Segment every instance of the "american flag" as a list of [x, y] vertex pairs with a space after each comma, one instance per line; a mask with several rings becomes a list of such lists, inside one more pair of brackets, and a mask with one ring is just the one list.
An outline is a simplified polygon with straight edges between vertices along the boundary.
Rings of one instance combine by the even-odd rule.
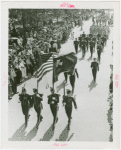
[[39, 65], [37, 72], [37, 76], [38, 80], [38, 83], [46, 73], [52, 70], [53, 70], [53, 57], [56, 57], [58, 55], [56, 53], [52, 54], [54, 53], [46, 53], [48, 54], [44, 54], [40, 55], [41, 62], [40, 60]]

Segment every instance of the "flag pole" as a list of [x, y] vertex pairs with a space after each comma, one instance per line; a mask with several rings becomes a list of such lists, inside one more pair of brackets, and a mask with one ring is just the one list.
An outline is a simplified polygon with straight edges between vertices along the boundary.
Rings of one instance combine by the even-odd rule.
[[[37, 91], [39, 87], [38, 77], [39, 71], [39, 70], [37, 67]], [[39, 55], [40, 57], [39, 58], [41, 62], [41, 66], [42, 65], [42, 61], [41, 54]]]

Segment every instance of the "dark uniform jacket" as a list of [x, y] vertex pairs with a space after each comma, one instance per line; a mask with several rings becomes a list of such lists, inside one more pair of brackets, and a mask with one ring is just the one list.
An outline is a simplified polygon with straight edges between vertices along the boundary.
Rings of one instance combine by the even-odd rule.
[[82, 37], [85, 38], [86, 36], [86, 34], [82, 34]]
[[52, 94], [48, 96], [48, 104], [52, 105], [56, 105], [55, 106], [59, 103], [59, 94]]
[[68, 108], [72, 107], [72, 103], [73, 103], [75, 108], [77, 108], [77, 105], [75, 99], [73, 97], [63, 96], [63, 103], [66, 103], [65, 107]]
[[25, 106], [31, 106], [32, 104], [32, 100], [30, 95], [27, 94], [23, 95], [25, 94], [20, 94], [19, 97], [20, 100], [22, 105]]
[[85, 51], [86, 41], [85, 40], [82, 40], [82, 47]]
[[90, 47], [93, 47], [94, 46], [94, 42], [92, 41], [90, 41]]
[[22, 110], [24, 115], [28, 114], [29, 108], [32, 107], [32, 100], [30, 95], [27, 94], [23, 95], [25, 94], [21, 94], [20, 93], [19, 98], [21, 102]]
[[89, 37], [85, 37], [86, 44], [87, 43], [89, 43]]
[[35, 94], [32, 96], [33, 100], [34, 107], [37, 107], [42, 106], [41, 100], [42, 102], [43, 100], [42, 96], [44, 95], [37, 93], [39, 94]]
[[76, 47], [78, 47], [79, 42], [78, 41], [74, 41], [75, 48]]
[[92, 62], [91, 64], [91, 68], [95, 70], [98, 70], [99, 72], [99, 66], [97, 62]]

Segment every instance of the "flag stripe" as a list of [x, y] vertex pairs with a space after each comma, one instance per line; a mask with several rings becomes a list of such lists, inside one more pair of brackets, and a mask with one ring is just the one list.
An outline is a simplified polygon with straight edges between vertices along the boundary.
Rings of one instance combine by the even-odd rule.
[[46, 73], [52, 70], [52, 68], [49, 68], [45, 70], [42, 74], [42, 76], [38, 78], [38, 83]]
[[39, 68], [41, 69], [38, 69], [38, 74], [43, 68], [43, 67], [49, 64], [53, 64], [53, 61], [45, 63]]
[[53, 63], [51, 64], [49, 64], [43, 67], [42, 70], [38, 73], [38, 77], [42, 76], [41, 75], [44, 71], [45, 70], [48, 68], [51, 68], [49, 67], [53, 68]]
[[[53, 54], [53, 55], [52, 57], [52, 53], [50, 54], [44, 54], [40, 56], [42, 57], [40, 57], [42, 61], [42, 65], [41, 63], [40, 66], [36, 72], [37, 73], [38, 81], [39, 82], [46, 73], [52, 70], [53, 70], [53, 57], [56, 57], [57, 55], [58, 54]], [[50, 57], [47, 61], [47, 59], [50, 55]]]

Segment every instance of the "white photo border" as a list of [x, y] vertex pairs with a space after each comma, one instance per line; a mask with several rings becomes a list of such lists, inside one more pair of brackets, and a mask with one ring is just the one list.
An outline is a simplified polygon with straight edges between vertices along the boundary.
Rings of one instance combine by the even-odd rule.
[[[10, 2], [3, 2], [2, 0], [1, 5], [1, 57], [1, 85], [2, 83], [1, 90], [1, 121], [1, 148], [8, 149], [99, 149], [97, 148], [104, 149], [117, 149], [119, 148], [120, 140], [120, 122], [119, 118], [120, 114], [120, 81], [119, 83], [119, 87], [115, 89], [115, 85], [114, 83], [114, 87], [113, 92], [114, 90], [113, 99], [113, 142], [80, 142], [62, 142], [69, 144], [65, 147], [54, 147], [54, 142], [40, 142], [36, 141], [32, 142], [20, 142], [8, 141], [8, 86], [8, 82], [6, 79], [6, 83], [3, 87], [4, 77], [4, 75], [8, 75], [8, 12], [9, 8], [28, 8], [41, 9], [45, 8], [52, 9], [56, 8], [57, 9], [63, 9], [65, 8], [60, 8], [60, 5], [64, 2], [62, 1], [48, 1], [41, 2], [43, 1], [35, 2], [32, 1], [28, 2], [22, 2], [18, 1]], [[68, 3], [75, 6], [75, 9], [114, 9], [114, 34], [113, 32], [114, 37], [114, 41], [113, 62], [113, 81], [115, 82], [115, 74], [119, 75], [120, 77], [120, 2], [118, 1], [110, 1], [106, 2], [102, 1], [98, 2], [96, 1], [90, 2], [92, 1], [82, 1], [84, 2], [78, 1], [79, 2], [73, 1], [68, 2]], [[61, 142], [56, 142], [59, 143], [63, 143]], [[69, 8], [72, 9], [74, 8]]]

